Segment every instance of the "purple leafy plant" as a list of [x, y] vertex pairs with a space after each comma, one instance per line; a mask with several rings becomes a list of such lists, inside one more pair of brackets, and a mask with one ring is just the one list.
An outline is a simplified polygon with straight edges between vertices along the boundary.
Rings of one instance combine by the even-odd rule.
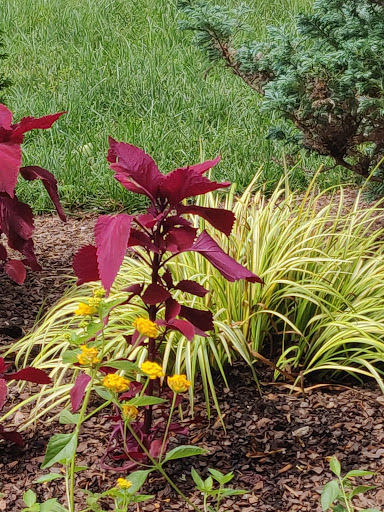
[[[13, 380], [18, 381], [26, 381], [39, 384], [49, 384], [51, 381], [50, 377], [43, 371], [39, 369], [28, 367], [15, 372], [6, 372], [10, 365], [7, 365], [2, 357], [0, 357], [0, 412], [4, 405], [8, 394], [7, 381]], [[0, 438], [13, 442], [23, 447], [23, 440], [20, 434], [15, 431], [4, 430], [3, 426], [0, 424]]]
[[[121, 214], [100, 216], [95, 226], [95, 245], [85, 246], [76, 253], [73, 264], [78, 284], [100, 280], [108, 295], [128, 249], [133, 250], [151, 269], [150, 283], [134, 283], [124, 291], [128, 292], [127, 305], [134, 297], [139, 299], [145, 314], [146, 328], [142, 330], [137, 322], [133, 336], [126, 336], [127, 341], [135, 347], [147, 343], [148, 361], [155, 362], [159, 357], [159, 349], [168, 332], [174, 330], [180, 332], [191, 342], [196, 335], [203, 336], [214, 328], [212, 312], [186, 306], [175, 299], [173, 295], [176, 290], [203, 298], [209, 291], [198, 283], [191, 280], [176, 282], [167, 266], [168, 261], [186, 251], [199, 252], [229, 281], [244, 279], [253, 283], [262, 283], [261, 279], [225, 253], [205, 230], [200, 235], [189, 219], [189, 215], [198, 215], [227, 236], [230, 235], [235, 218], [230, 210], [203, 207], [190, 203], [190, 198], [227, 187], [230, 183], [212, 181], [203, 175], [219, 162], [220, 158], [175, 170], [165, 175], [161, 173], [153, 159], [142, 150], [129, 144], [118, 142], [110, 138], [108, 160], [117, 180], [129, 191], [144, 195], [151, 201], [146, 213], [135, 215]], [[166, 429], [166, 415], [161, 412], [153, 419], [153, 404], [146, 406], [142, 423], [136, 422], [133, 427], [136, 434], [154, 457], [167, 440], [163, 437], [172, 431], [181, 433], [183, 428], [173, 423]], [[108, 451], [112, 458], [120, 459], [125, 456], [119, 452], [117, 438], [124, 439], [124, 451], [130, 460], [142, 461], [145, 457], [134, 438], [124, 435], [124, 419], [118, 413], [112, 417], [115, 425]], [[85, 378], [78, 377], [72, 393], [72, 404], [78, 408], [85, 389]], [[146, 396], [154, 396], [156, 389], [160, 395], [160, 378], [150, 379], [145, 389]], [[128, 393], [121, 396], [121, 401], [137, 391], [133, 386]]]
[[9, 247], [21, 253], [23, 260], [10, 258], [4, 245], [0, 244], [0, 269], [6, 272], [9, 277], [19, 284], [23, 284], [26, 277], [26, 265], [35, 271], [42, 269], [36, 259], [32, 237], [34, 226], [32, 209], [26, 204], [19, 201], [15, 194], [15, 189], [19, 174], [25, 179], [29, 181], [40, 179], [52, 200], [61, 219], [65, 222], [65, 215], [59, 201], [57, 186], [57, 182], [53, 175], [47, 170], [37, 166], [22, 167], [22, 157], [21, 146], [26, 132], [35, 129], [48, 129], [64, 112], [38, 118], [30, 117], [24, 117], [19, 123], [12, 124], [13, 113], [4, 105], [0, 104], [0, 234], [4, 233], [7, 238]]

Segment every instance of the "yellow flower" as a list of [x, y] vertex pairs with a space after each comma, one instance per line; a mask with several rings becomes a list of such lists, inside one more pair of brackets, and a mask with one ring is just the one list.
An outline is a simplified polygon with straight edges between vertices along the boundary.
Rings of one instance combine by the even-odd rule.
[[156, 338], [157, 336], [158, 331], [157, 326], [155, 323], [148, 319], [143, 317], [139, 317], [133, 322], [133, 326], [140, 334], [144, 336], [148, 336], [150, 338]]
[[186, 391], [187, 391], [191, 384], [191, 382], [187, 380], [186, 375], [183, 374], [179, 375], [175, 374], [167, 379], [168, 385], [171, 389], [173, 391], [176, 393], [182, 393]]
[[128, 489], [132, 486], [132, 482], [126, 479], [122, 478], [118, 478], [117, 481], [117, 486], [121, 489]]
[[90, 306], [96, 308], [98, 308], [100, 304], [101, 300], [102, 299], [97, 297], [93, 297], [88, 300], [89, 307]]
[[82, 365], [88, 365], [92, 366], [100, 361], [97, 357], [98, 353], [98, 351], [96, 347], [89, 348], [85, 345], [82, 345], [81, 347], [82, 353], [78, 354], [77, 355], [78, 362]]
[[96, 298], [100, 298], [100, 299], [105, 297], [106, 292], [104, 288], [102, 287], [99, 288], [93, 291], [93, 296]]
[[123, 392], [129, 389], [130, 381], [127, 379], [123, 377], [116, 374], [109, 374], [104, 377], [104, 378], [102, 382], [105, 387], [111, 391], [116, 392], [116, 393]]
[[75, 315], [84, 316], [90, 315], [91, 316], [97, 313], [97, 309], [94, 307], [84, 303], [80, 303], [77, 310], [74, 313]]
[[165, 375], [164, 374], [160, 365], [154, 362], [147, 361], [143, 363], [142, 363], [140, 367], [141, 371], [147, 375], [148, 375], [151, 380], [155, 380], [158, 376], [160, 378]]
[[127, 404], [123, 404], [125, 405], [122, 405], [122, 415], [124, 420], [128, 422], [131, 422], [135, 420], [139, 413], [139, 410], [135, 406]]

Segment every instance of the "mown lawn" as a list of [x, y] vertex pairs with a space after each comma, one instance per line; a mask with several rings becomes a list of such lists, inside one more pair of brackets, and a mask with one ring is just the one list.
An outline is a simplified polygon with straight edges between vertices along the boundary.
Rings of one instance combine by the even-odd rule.
[[[68, 113], [48, 132], [31, 134], [25, 146], [25, 163], [41, 165], [54, 172], [59, 180], [61, 197], [66, 207], [106, 210], [140, 206], [136, 199], [130, 196], [113, 180], [105, 160], [108, 135], [145, 148], [158, 162], [164, 171], [222, 153], [223, 160], [216, 174], [245, 186], [260, 165], [264, 165], [264, 181], [275, 180], [282, 170], [270, 157], [280, 158], [277, 149], [265, 139], [271, 115], [259, 112], [257, 96], [238, 79], [219, 69], [213, 69], [205, 76], [208, 65], [204, 57], [191, 43], [192, 35], [177, 30], [178, 14], [175, 1], [157, 0], [19, 0], [3, 0], [0, 5], [0, 27], [5, 33], [8, 58], [7, 67], [14, 86], [7, 92], [7, 102], [17, 118], [26, 115], [41, 115], [65, 109]], [[268, 2], [249, 0], [248, 4], [255, 8], [247, 21], [258, 29], [257, 37], [263, 36], [267, 25], [283, 22], [291, 23], [296, 12], [309, 7], [311, 0], [272, 0]], [[20, 196], [41, 211], [51, 206], [39, 183], [20, 183]], [[293, 176], [293, 186], [305, 185], [305, 178], [300, 169]], [[313, 159], [304, 166], [314, 169], [320, 161]]]

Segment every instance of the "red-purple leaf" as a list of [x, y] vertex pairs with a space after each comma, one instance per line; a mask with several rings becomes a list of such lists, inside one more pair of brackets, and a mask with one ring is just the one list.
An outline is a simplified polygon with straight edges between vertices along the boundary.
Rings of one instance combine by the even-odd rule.
[[181, 290], [181, 291], [195, 295], [200, 297], [204, 297], [208, 292], [209, 291], [196, 282], [188, 280], [181, 280], [175, 287], [175, 289]]
[[136, 283], [122, 290], [129, 293], [133, 295], [140, 295], [143, 289], [144, 286], [145, 285]]
[[181, 305], [174, 299], [170, 297], [166, 300], [165, 305], [165, 319], [167, 322], [171, 321], [176, 318], [175, 317], [179, 315], [181, 309]]
[[227, 280], [232, 282], [237, 280], [244, 279], [251, 282], [263, 283], [260, 277], [259, 277], [241, 265], [223, 251], [214, 240], [210, 237], [206, 231], [203, 231], [194, 244], [189, 250], [192, 251], [198, 252], [204, 256]]
[[188, 250], [193, 244], [196, 238], [197, 229], [190, 226], [182, 226], [180, 227], [176, 227], [170, 230], [167, 235], [165, 239], [165, 250], [173, 253], [182, 252]]
[[24, 283], [26, 276], [26, 270], [24, 265], [21, 261], [17, 260], [8, 260], [4, 266], [4, 270], [9, 277], [18, 284], [21, 285]]
[[199, 174], [203, 174], [210, 169], [217, 165], [221, 159], [221, 157], [219, 156], [215, 158], [217, 159], [207, 161], [183, 168], [183, 169], [191, 171], [196, 172]]
[[171, 205], [176, 205], [186, 198], [193, 196], [201, 195], [224, 187], [228, 187], [231, 183], [227, 182], [220, 183], [213, 181], [211, 181], [197, 172], [191, 171], [187, 168], [177, 169], [165, 176], [160, 188], [160, 195], [168, 199], [168, 200]]
[[1, 163], [0, 184], [0, 192], [6, 192], [10, 197], [14, 197], [14, 193], [21, 164], [22, 158], [20, 145], [12, 142], [0, 142], [0, 159]]
[[156, 253], [159, 253], [159, 249], [153, 244], [149, 235], [143, 232], [136, 229], [131, 229], [130, 236], [128, 242], [128, 247], [140, 246], [145, 248]]
[[43, 371], [39, 369], [28, 367], [13, 373], [9, 373], [3, 376], [5, 380], [14, 380], [18, 381], [22, 380], [39, 384], [51, 384], [51, 378]]
[[24, 442], [21, 436], [18, 432], [14, 431], [8, 431], [4, 430], [2, 426], [0, 424], [0, 438], [10, 441], [16, 444], [21, 447], [25, 446], [24, 445]]
[[[163, 439], [156, 439], [151, 442], [149, 451], [150, 455], [154, 458], [156, 458], [160, 455], [163, 443]], [[168, 440], [165, 440], [164, 444], [164, 448], [165, 450], [168, 444]]]
[[20, 168], [20, 172], [24, 179], [31, 181], [37, 179], [41, 180], [55, 206], [56, 209], [59, 216], [62, 221], [66, 221], [66, 217], [64, 212], [61, 206], [58, 194], [57, 181], [55, 177], [47, 170], [37, 166], [28, 166]]
[[5, 261], [7, 260], [8, 256], [6, 248], [1, 244], [0, 245], [0, 260]]
[[154, 200], [157, 194], [158, 188], [164, 177], [160, 172], [156, 164], [152, 158], [141, 149], [129, 144], [116, 141], [110, 137], [109, 142], [109, 150], [107, 160], [111, 163], [110, 167], [116, 172], [116, 178], [129, 190], [142, 194], [147, 195], [150, 199]]
[[6, 371], [9, 365], [6, 365], [5, 362], [4, 358], [0, 357], [0, 376]]
[[193, 205], [182, 205], [178, 207], [178, 214], [194, 214], [198, 215], [206, 220], [215, 228], [223, 232], [226, 236], [230, 236], [235, 219], [233, 212], [225, 209], [210, 208]]
[[11, 198], [3, 194], [0, 198], [0, 221], [1, 229], [7, 237], [9, 246], [14, 249], [22, 253], [26, 243], [31, 237], [34, 229], [32, 209], [26, 204], [21, 202], [15, 197]]
[[74, 386], [70, 389], [70, 395], [72, 407], [72, 411], [75, 412], [79, 409], [85, 394], [85, 391], [91, 379], [92, 378], [88, 375], [84, 373], [79, 375], [76, 379]]
[[48, 115], [38, 118], [30, 117], [30, 116], [22, 118], [19, 123], [12, 125], [12, 131], [11, 140], [16, 140], [21, 142], [20, 137], [27, 132], [33, 129], [49, 129], [57, 119], [58, 119], [66, 112], [55, 113], [57, 114]]
[[8, 391], [7, 388], [6, 381], [2, 378], [0, 378], [0, 411], [5, 403]]
[[97, 251], [96, 247], [92, 245], [88, 245], [83, 247], [79, 250], [76, 253], [73, 260], [73, 267], [75, 274], [78, 277], [77, 284], [80, 285], [87, 282], [96, 281], [100, 280], [97, 258]]
[[181, 306], [180, 316], [186, 319], [196, 327], [203, 331], [208, 331], [214, 329], [212, 313], [209, 311], [192, 308], [185, 306]]
[[7, 131], [11, 129], [11, 125], [13, 116], [12, 112], [4, 105], [0, 103], [0, 128], [1, 128]]
[[125, 255], [131, 230], [132, 216], [125, 214], [120, 214], [113, 216], [100, 216], [97, 221], [95, 228], [95, 235], [97, 251], [97, 256], [99, 272], [102, 283], [105, 289], [109, 291], [119, 270]]
[[195, 329], [193, 325], [187, 320], [175, 319], [169, 322], [160, 319], [156, 321], [157, 325], [166, 327], [169, 329], [175, 330], [180, 332], [191, 342], [195, 334]]
[[142, 299], [144, 303], [150, 305], [155, 305], [164, 302], [170, 297], [170, 293], [164, 288], [160, 285], [155, 283], [151, 283], [146, 289], [142, 295]]
[[162, 278], [166, 285], [168, 289], [172, 289], [174, 285], [173, 281], [172, 276], [169, 270], [167, 269], [164, 273], [162, 277]]

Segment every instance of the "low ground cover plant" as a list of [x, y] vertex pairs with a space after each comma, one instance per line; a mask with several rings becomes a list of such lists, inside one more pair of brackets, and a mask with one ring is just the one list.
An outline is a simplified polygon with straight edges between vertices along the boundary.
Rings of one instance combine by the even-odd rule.
[[[269, 27], [269, 36], [266, 41], [251, 40], [237, 46], [235, 40], [239, 30], [246, 28], [242, 20], [251, 10], [243, 6], [234, 10], [205, 0], [184, 0], [179, 3], [186, 16], [181, 27], [193, 31], [197, 45], [205, 51], [211, 61], [220, 61], [257, 93], [263, 96], [263, 109], [269, 112], [274, 111], [283, 122], [270, 129], [268, 137], [331, 158], [335, 166], [340, 166], [379, 184], [384, 183], [381, 164], [384, 154], [382, 133], [384, 125], [382, 70], [381, 55], [384, 49], [384, 5], [376, 0], [315, 0], [312, 13], [297, 16], [296, 30], [292, 33], [285, 25]], [[380, 184], [376, 190], [381, 193], [383, 188]]]
[[12, 123], [13, 116], [11, 111], [6, 106], [1, 104], [0, 109], [0, 234], [6, 235], [8, 246], [12, 249], [20, 253], [24, 259], [20, 260], [9, 256], [5, 246], [0, 243], [0, 270], [5, 272], [8, 276], [19, 284], [23, 284], [26, 277], [26, 265], [35, 271], [42, 269], [35, 256], [32, 236], [34, 227], [32, 210], [30, 206], [19, 201], [16, 195], [15, 190], [19, 175], [29, 181], [38, 179], [42, 181], [61, 219], [65, 221], [65, 215], [59, 201], [56, 178], [48, 171], [38, 166], [30, 166], [22, 167], [22, 160], [21, 145], [27, 132], [36, 129], [48, 129], [63, 113], [54, 114], [39, 118], [29, 117], [22, 118], [18, 123]]

